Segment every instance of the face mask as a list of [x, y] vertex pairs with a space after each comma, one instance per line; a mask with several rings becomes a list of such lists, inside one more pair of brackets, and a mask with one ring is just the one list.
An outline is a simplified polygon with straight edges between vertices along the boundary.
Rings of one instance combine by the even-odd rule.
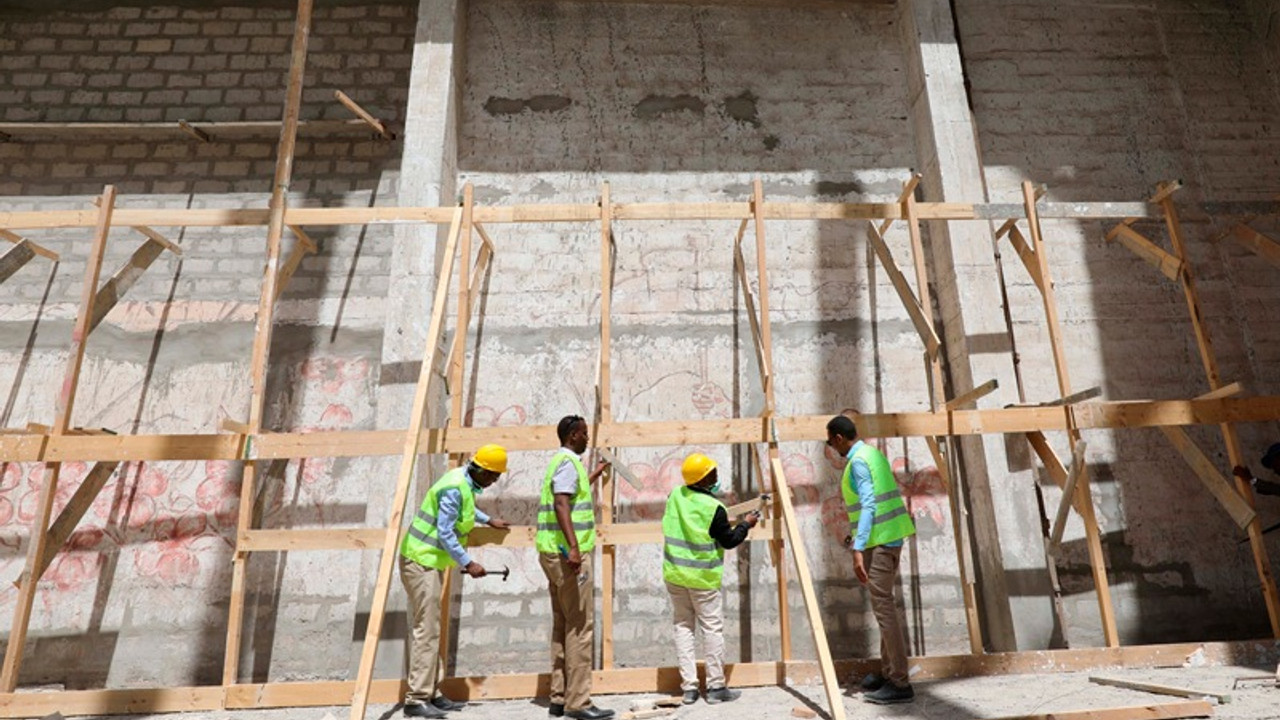
[[709, 492], [714, 495], [719, 494], [721, 488], [721, 484], [719, 480], [718, 480], [709, 488]]

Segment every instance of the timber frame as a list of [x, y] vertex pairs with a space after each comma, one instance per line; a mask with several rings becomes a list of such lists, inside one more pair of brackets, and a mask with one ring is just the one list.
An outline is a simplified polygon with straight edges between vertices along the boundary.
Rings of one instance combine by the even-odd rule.
[[[67, 366], [52, 427], [0, 431], [0, 462], [42, 462], [46, 469], [0, 679], [0, 717], [147, 712], [350, 704], [352, 720], [362, 720], [369, 702], [398, 702], [404, 688], [401, 680], [374, 680], [373, 671], [406, 503], [422, 455], [450, 455], [455, 464], [484, 443], [499, 442], [512, 451], [554, 450], [554, 430], [547, 426], [477, 428], [465, 426], [466, 337], [485, 271], [499, 253], [484, 226], [508, 223], [600, 223], [601, 248], [601, 321], [593, 441], [602, 456], [619, 447], [697, 444], [749, 444], [761, 490], [772, 492], [771, 513], [751, 539], [768, 542], [778, 581], [781, 645], [779, 660], [729, 666], [730, 681], [741, 686], [822, 680], [834, 719], [845, 718], [837, 672], [870, 669], [868, 661], [835, 661], [831, 654], [779, 450], [780, 442], [824, 441], [828, 415], [785, 417], [776, 414], [766, 229], [770, 220], [868, 221], [870, 244], [920, 335], [930, 392], [928, 412], [861, 414], [856, 419], [868, 437], [924, 437], [949, 494], [971, 655], [916, 658], [922, 679], [987, 673], [1075, 670], [1107, 665], [1138, 666], [1180, 665], [1196, 649], [1238, 658], [1251, 644], [1120, 646], [1080, 432], [1085, 429], [1160, 427], [1239, 525], [1248, 531], [1274, 636], [1280, 637], [1280, 606], [1248, 484], [1237, 478], [1235, 488], [1179, 428], [1191, 424], [1220, 424], [1231, 464], [1243, 464], [1233, 423], [1280, 420], [1280, 397], [1237, 397], [1239, 385], [1222, 385], [1202, 314], [1170, 183], [1145, 202], [1042, 204], [1039, 192], [1026, 182], [1021, 204], [924, 203], [916, 199], [918, 175], [907, 179], [897, 203], [768, 202], [757, 179], [746, 202], [682, 203], [617, 203], [605, 183], [598, 203], [477, 207], [469, 185], [455, 207], [288, 208], [313, 0], [299, 0], [273, 189], [267, 209], [118, 209], [115, 189], [108, 185], [93, 209], [0, 213], [0, 236], [23, 250], [8, 263], [19, 267], [35, 254], [57, 257], [11, 231], [91, 227], [94, 232]], [[113, 471], [123, 461], [236, 460], [244, 462], [222, 683], [218, 686], [18, 694], [18, 679], [36, 584]], [[403, 430], [298, 433], [263, 431], [262, 420], [275, 302], [305, 253], [316, 250], [304, 228], [388, 223], [436, 224], [448, 227], [410, 419]], [[266, 227], [265, 261], [251, 365], [252, 394], [246, 422], [227, 421], [208, 433], [122, 436], [73, 428], [72, 415], [86, 338], [130, 285], [164, 250], [181, 251], [151, 227]], [[720, 420], [615, 422], [611, 409], [610, 320], [615, 221], [739, 220], [733, 246], [736, 289], [744, 296], [764, 401], [761, 416]], [[1066, 516], [1073, 507], [1083, 521], [1107, 648], [984, 654], [964, 509], [963, 481], [949, 472], [948, 445], [954, 437], [981, 434], [1023, 434], [1064, 494], [1045, 547], [1052, 566]], [[1124, 218], [1110, 233], [1183, 288], [1210, 387], [1210, 393], [1186, 400], [1101, 402], [1072, 392], [1041, 218]], [[1042, 297], [1061, 398], [1041, 404], [995, 409], [968, 409], [996, 386], [992, 381], [947, 399], [940, 339], [932, 315], [920, 223], [927, 220], [1004, 222], [996, 238], [1008, 237]], [[349, 681], [240, 683], [239, 657], [245, 602], [245, 564], [252, 551], [380, 550], [376, 585], [357, 677]], [[260, 463], [278, 459], [397, 455], [402, 459], [385, 527], [281, 531], [253, 527], [254, 487]], [[678, 684], [674, 668], [615, 668], [612, 633], [616, 546], [662, 542], [658, 523], [617, 523], [618, 485], [610, 472], [600, 484], [603, 605], [601, 659], [595, 680], [598, 693], [672, 690]], [[527, 697], [546, 691], [547, 675], [520, 674], [446, 680], [449, 694], [467, 698]], [[818, 657], [816, 663], [793, 659], [785, 549], [789, 548]], [[99, 290], [103, 257], [112, 227], [131, 227], [148, 239], [124, 267]], [[96, 463], [60, 516], [51, 518], [61, 464], [72, 460]], [[533, 547], [534, 529], [524, 525], [501, 531], [482, 527], [471, 535], [472, 546]], [[894, 222], [903, 222], [909, 237], [916, 288], [898, 267], [884, 238]], [[1205, 203], [1206, 212], [1237, 217], [1280, 213], [1280, 203]], [[1131, 228], [1142, 217], [1164, 220], [1174, 252], [1167, 252]], [[452, 347], [440, 354], [451, 285], [457, 279], [456, 330]], [[449, 421], [442, 427], [429, 426], [439, 380], [447, 382]], [[1074, 451], [1069, 469], [1052, 453], [1045, 432], [1064, 431]], [[339, 93], [336, 97], [384, 140], [392, 136], [386, 126]], [[1250, 232], [1245, 220], [1232, 231], [1257, 252], [1272, 257]], [[751, 272], [742, 245], [749, 226], [754, 233], [755, 267]], [[298, 239], [286, 258], [282, 240], [286, 228]], [[206, 143], [198, 127], [180, 122], [180, 130]]]

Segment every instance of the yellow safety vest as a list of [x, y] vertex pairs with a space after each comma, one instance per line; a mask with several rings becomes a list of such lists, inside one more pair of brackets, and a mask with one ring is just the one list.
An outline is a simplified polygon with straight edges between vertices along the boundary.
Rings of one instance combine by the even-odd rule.
[[[876, 498], [875, 515], [870, 535], [866, 547], [870, 548], [903, 539], [915, 533], [915, 528], [888, 461], [878, 449], [864, 442], [853, 458], [864, 461], [871, 473]], [[862, 508], [859, 496], [852, 480], [852, 469], [853, 459], [849, 460], [843, 472], [841, 487], [847, 510], [852, 535], [856, 536]]]
[[560, 554], [562, 548], [568, 551], [569, 547], [555, 514], [552, 478], [563, 460], [567, 459], [573, 464], [578, 476], [577, 490], [571, 501], [571, 522], [580, 552], [585, 553], [594, 550], [596, 537], [594, 507], [587, 473], [576, 453], [563, 449], [554, 455], [545, 473], [538, 511], [535, 544], [536, 550], [541, 553]]
[[678, 586], [707, 590], [721, 588], [724, 550], [710, 535], [710, 527], [717, 510], [724, 505], [712, 495], [681, 486], [670, 492], [663, 518], [664, 549], [663, 576], [666, 581]]
[[420, 508], [414, 517], [401, 543], [400, 554], [421, 565], [439, 570], [455, 567], [457, 563], [445, 548], [439, 537], [437, 522], [440, 495], [445, 491], [455, 489], [460, 490], [462, 502], [455, 528], [460, 545], [466, 547], [469, 533], [475, 526], [475, 505], [474, 492], [466, 475], [465, 466], [449, 471], [430, 488]]

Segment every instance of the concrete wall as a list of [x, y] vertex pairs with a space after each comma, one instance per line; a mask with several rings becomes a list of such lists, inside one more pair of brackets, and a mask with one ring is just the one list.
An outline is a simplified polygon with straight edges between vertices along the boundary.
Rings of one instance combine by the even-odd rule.
[[[916, 160], [894, 8], [758, 8], [473, 0], [464, 11], [456, 180], [474, 183], [478, 203], [593, 202], [607, 179], [615, 201], [745, 200], [760, 176], [768, 199], [889, 201]], [[992, 200], [1012, 200], [1022, 177], [1050, 184], [1052, 199], [1138, 199], [1160, 178], [1184, 177], [1189, 198], [1259, 198], [1277, 185], [1274, 86], [1252, 83], [1241, 68], [1258, 67], [1263, 49], [1243, 15], [1190, 3], [1080, 3], [1079, 14], [1034, 4], [963, 3], [959, 26]], [[23, 683], [122, 684], [216, 682], [222, 654], [237, 471], [219, 463], [134, 466], [109, 489], [39, 593]], [[278, 115], [291, 14], [279, 8], [126, 8], [83, 14], [0, 16], [0, 112], [5, 120], [268, 119]], [[248, 398], [247, 360], [262, 248], [262, 232], [188, 230], [182, 265], [164, 256], [91, 339], [76, 423], [135, 432], [212, 432], [222, 416], [243, 417]], [[749, 327], [732, 279], [734, 223], [616, 222], [612, 407], [617, 420], [716, 418], [759, 413], [760, 395]], [[1088, 433], [1099, 509], [1125, 642], [1254, 637], [1266, 628], [1250, 560], [1224, 515], [1154, 432]], [[774, 223], [767, 225], [779, 413], [927, 409], [920, 342], [856, 222]], [[489, 227], [499, 249], [473, 336], [480, 369], [468, 391], [474, 425], [552, 424], [564, 413], [592, 414], [599, 317], [599, 227], [583, 225]], [[289, 286], [273, 350], [271, 426], [291, 428], [365, 428], [380, 423], [391, 232], [336, 228]], [[1103, 385], [1107, 398], [1186, 397], [1206, 390], [1179, 291], [1119, 247], [1103, 247], [1099, 223], [1052, 223], [1047, 229], [1076, 387]], [[79, 207], [107, 181], [120, 185], [123, 205], [265, 206], [274, 136], [230, 142], [73, 139], [0, 143], [0, 202], [11, 208]], [[347, 677], [368, 608], [369, 560], [350, 553], [300, 553], [250, 564], [258, 608], [248, 627], [246, 678]], [[0, 426], [49, 421], [83, 266], [85, 233], [32, 233], [65, 255], [55, 270], [39, 258], [0, 288], [0, 324], [9, 394]], [[387, 3], [319, 9], [304, 117], [346, 117], [330, 93], [342, 88], [377, 114], [399, 120], [408, 93], [413, 7]], [[914, 650], [934, 654], [967, 650], [946, 498], [921, 442], [884, 444], [914, 508], [920, 535], [908, 550], [904, 586]], [[458, 607], [457, 674], [544, 670], [548, 622], [544, 582], [530, 551], [479, 549], [480, 562], [513, 568], [510, 583], [465, 583]], [[1192, 247], [1224, 373], [1258, 393], [1280, 393], [1275, 334], [1265, 321], [1280, 282], [1241, 249], [1204, 243], [1212, 224], [1193, 218]], [[783, 445], [835, 656], [865, 656], [876, 651], [875, 624], [842, 549], [837, 467], [816, 442]], [[267, 494], [266, 527], [378, 525], [384, 513], [375, 498], [395, 470], [383, 462], [309, 461], [286, 468]], [[1015, 588], [1019, 646], [1045, 647], [1053, 636], [1028, 459], [1018, 447], [992, 475], [1005, 559]], [[297, 203], [396, 204], [400, 146], [346, 137], [304, 139], [296, 169]], [[615, 645], [619, 665], [669, 664], [667, 610], [656, 547], [620, 549]], [[726, 572], [729, 657], [762, 660], [778, 657], [775, 578], [762, 547], [739, 551]], [[721, 447], [628, 449], [623, 454], [644, 488], [622, 487], [622, 520], [656, 519], [685, 452], [706, 450], [734, 472], [733, 496], [755, 494], [745, 457]], [[1056, 395], [1038, 298], [1006, 253], [1014, 326], [1030, 401]], [[10, 464], [2, 475], [0, 589], [18, 572], [39, 469]], [[1101, 642], [1079, 525], [1071, 521], [1064, 570], [1072, 645]], [[547, 453], [523, 453], [480, 504], [513, 522], [530, 522]], [[397, 673], [403, 618], [395, 615], [379, 673]], [[797, 656], [812, 654], [798, 591], [791, 590]], [[1248, 453], [1255, 456], [1275, 428], [1243, 428]], [[107, 269], [120, 263], [137, 241], [116, 233]], [[899, 264], [910, 265], [901, 227], [888, 238]], [[983, 407], [1018, 401], [1014, 389], [1002, 387]], [[1201, 446], [1221, 455], [1219, 439], [1204, 431]]]

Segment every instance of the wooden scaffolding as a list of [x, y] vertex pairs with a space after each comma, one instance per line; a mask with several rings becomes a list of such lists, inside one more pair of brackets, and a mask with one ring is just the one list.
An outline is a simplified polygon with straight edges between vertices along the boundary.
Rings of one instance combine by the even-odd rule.
[[[824, 441], [827, 415], [783, 417], [776, 413], [766, 229], [770, 220], [867, 221], [869, 242], [920, 336], [930, 392], [928, 412], [859, 414], [856, 421], [868, 437], [924, 437], [948, 491], [971, 654], [918, 658], [920, 678], [1181, 661], [1195, 644], [1120, 648], [1100, 534], [1094, 513], [1081, 430], [1159, 426], [1236, 523], [1248, 533], [1273, 635], [1280, 638], [1280, 605], [1248, 484], [1239, 478], [1234, 486], [1179, 427], [1197, 424], [1220, 424], [1231, 464], [1244, 464], [1233, 423], [1280, 420], [1280, 397], [1239, 397], [1239, 384], [1223, 384], [1202, 315], [1184, 235], [1173, 200], [1178, 184], [1163, 184], [1148, 202], [1054, 205], [1026, 182], [1021, 205], [917, 202], [917, 177], [907, 178], [898, 201], [887, 203], [767, 202], [759, 179], [746, 202], [688, 203], [618, 203], [604, 184], [597, 204], [478, 206], [468, 185], [456, 207], [289, 208], [288, 200], [313, 0], [300, 0], [273, 188], [267, 209], [116, 209], [116, 192], [108, 185], [91, 210], [0, 213], [0, 238], [16, 244], [0, 261], [0, 282], [35, 255], [58, 257], [12, 231], [92, 227], [93, 238], [54, 425], [0, 433], [0, 461], [46, 464], [0, 680], [0, 717], [117, 713], [350, 704], [352, 720], [363, 719], [368, 702], [395, 702], [402, 696], [402, 680], [372, 678], [403, 518], [417, 464], [425, 456], [451, 456], [455, 463], [484, 443], [497, 442], [514, 452], [554, 450], [555, 430], [547, 426], [468, 428], [463, 398], [468, 332], [485, 270], [499, 253], [485, 226], [512, 223], [599, 223], [601, 314], [594, 447], [607, 451], [623, 447], [728, 444], [749, 445], [762, 487], [773, 495], [770, 515], [751, 539], [767, 542], [777, 575], [782, 654], [778, 661], [739, 663], [727, 669], [737, 687], [821, 679], [833, 718], [844, 718], [836, 665], [830, 651], [779, 448], [781, 442]], [[120, 462], [242, 460], [245, 468], [240, 497], [222, 684], [202, 687], [19, 693], [17, 685], [37, 583]], [[263, 428], [268, 359], [276, 300], [305, 253], [315, 250], [305, 228], [389, 223], [448, 226], [408, 428], [382, 431], [266, 432]], [[114, 304], [161, 253], [182, 251], [152, 227], [229, 227], [266, 227], [266, 259], [251, 360], [252, 396], [246, 422], [223, 422], [222, 432], [126, 436], [73, 426], [73, 412], [86, 339]], [[610, 353], [615, 221], [738, 220], [732, 248], [736, 288], [744, 299], [763, 396], [760, 416], [717, 420], [616, 422], [611, 407]], [[1045, 545], [1052, 573], [1067, 516], [1073, 508], [1083, 522], [1106, 648], [985, 654], [960, 477], [951, 473], [947, 447], [954, 437], [984, 434], [1023, 434], [1063, 494]], [[1210, 392], [1188, 400], [1098, 402], [1090, 391], [1073, 394], [1041, 218], [1123, 218], [1109, 234], [1183, 287]], [[940, 340], [932, 317], [921, 224], [926, 221], [1003, 221], [997, 235], [1012, 246], [1042, 297], [1060, 397], [1043, 403], [992, 410], [971, 409], [976, 400], [996, 388], [993, 381], [946, 398]], [[380, 552], [375, 589], [357, 677], [347, 681], [240, 683], [239, 663], [249, 553], [350, 550]], [[261, 464], [282, 459], [400, 455], [401, 460], [387, 522], [382, 528], [285, 530], [254, 527], [252, 511]], [[659, 523], [617, 523], [618, 485], [609, 473], [599, 486], [603, 606], [597, 692], [652, 691], [676, 686], [676, 668], [616, 668], [612, 634], [616, 547], [662, 541]], [[447, 692], [465, 698], [533, 697], [546, 682], [545, 674], [515, 674], [447, 679]], [[788, 548], [817, 654], [817, 663], [793, 658], [786, 556]], [[111, 228], [131, 227], [147, 238], [124, 266], [98, 287]], [[533, 548], [534, 526], [478, 528], [470, 545]], [[90, 462], [94, 466], [56, 519], [52, 516], [62, 463]], [[915, 279], [914, 289], [883, 239], [895, 221], [906, 225]], [[1133, 228], [1137, 219], [1163, 219], [1173, 250], [1168, 252]], [[438, 375], [449, 382], [448, 421], [442, 428], [430, 425]], [[1269, 258], [1273, 251], [1244, 220], [1232, 230], [1234, 236]], [[457, 282], [453, 347], [440, 353], [451, 287]], [[1046, 432], [1065, 432], [1073, 451], [1069, 467], [1050, 448]], [[1277, 212], [1273, 204], [1234, 203], [1228, 210], [1238, 216]], [[754, 268], [743, 248], [748, 227], [754, 232]], [[282, 250], [286, 228], [300, 240], [286, 258]]]

